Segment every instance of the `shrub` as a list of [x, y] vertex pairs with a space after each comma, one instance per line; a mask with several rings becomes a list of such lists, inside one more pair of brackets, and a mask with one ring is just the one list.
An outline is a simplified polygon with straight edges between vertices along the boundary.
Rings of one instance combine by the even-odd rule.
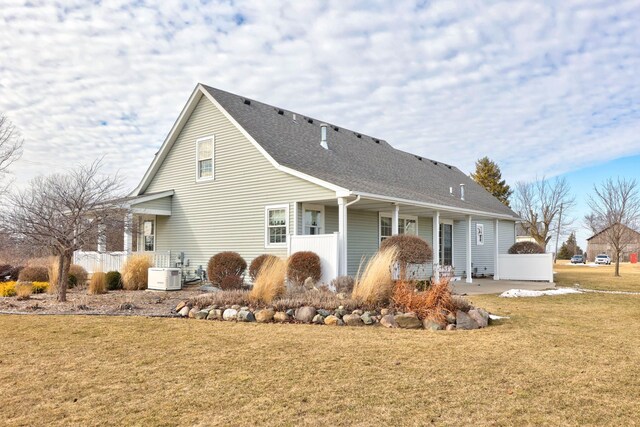
[[406, 270], [408, 264], [423, 264], [432, 260], [432, 249], [426, 241], [418, 236], [405, 234], [399, 234], [385, 239], [380, 246], [380, 251], [393, 247], [397, 248], [397, 255], [396, 259], [400, 268], [400, 280], [406, 279]]
[[68, 285], [71, 289], [77, 285], [82, 287], [86, 284], [88, 277], [88, 272], [82, 266], [75, 264], [71, 264], [69, 270], [69, 276]]
[[106, 274], [102, 272], [94, 272], [91, 277], [88, 289], [88, 293], [93, 295], [102, 294], [106, 293]]
[[17, 282], [15, 285], [15, 292], [19, 300], [24, 300], [29, 299], [31, 295], [33, 292], [33, 288], [32, 283], [28, 282]]
[[142, 290], [147, 288], [148, 282], [148, 269], [152, 267], [152, 262], [150, 256], [139, 254], [129, 256], [123, 267], [121, 278], [122, 280], [123, 288], [127, 290]]
[[233, 275], [231, 276], [227, 276], [223, 277], [219, 285], [221, 289], [241, 289], [244, 284], [244, 278], [241, 276], [237, 276]]
[[0, 282], [5, 280], [10, 281], [17, 281], [20, 271], [25, 267], [19, 266], [14, 266], [7, 264], [3, 264], [5, 265], [0, 265]]
[[315, 282], [319, 281], [322, 274], [320, 258], [318, 255], [310, 251], [301, 251], [293, 254], [289, 257], [287, 265], [287, 279], [296, 286], [302, 286], [307, 278], [311, 278]]
[[19, 281], [30, 282], [46, 282], [49, 280], [47, 268], [40, 266], [30, 266], [26, 267], [20, 271], [19, 278], [18, 276]]
[[355, 281], [353, 277], [349, 276], [339, 276], [331, 281], [331, 285], [337, 293], [351, 294], [353, 290]]
[[11, 297], [16, 295], [15, 286], [16, 282], [15, 281], [11, 281], [9, 282], [4, 282], [0, 283], [0, 297]]
[[106, 273], [106, 284], [107, 290], [117, 290], [122, 289], [122, 281], [121, 274], [117, 271], [110, 271]]
[[368, 262], [361, 276], [359, 271], [352, 294], [352, 298], [370, 305], [374, 305], [385, 304], [389, 302], [393, 289], [393, 283], [391, 271], [392, 265], [397, 258], [397, 249], [394, 247], [390, 247], [375, 254]]
[[284, 295], [286, 288], [285, 283], [285, 279], [287, 268], [287, 264], [282, 260], [274, 256], [271, 256], [263, 262], [255, 280], [250, 295], [252, 299], [266, 303], [270, 303], [276, 298]]
[[265, 261], [272, 259], [280, 259], [273, 255], [267, 254], [263, 254], [253, 259], [249, 267], [249, 274], [252, 281], [255, 281], [257, 277], [261, 267]]
[[38, 294], [47, 292], [49, 287], [49, 283], [47, 282], [32, 282], [32, 286], [33, 292], [34, 294]]
[[525, 241], [523, 242], [518, 242], [511, 246], [508, 251], [509, 254], [542, 254], [546, 252], [541, 246], [534, 242]]
[[228, 290], [204, 294], [195, 297], [189, 300], [189, 303], [196, 307], [201, 308], [214, 305], [221, 307], [235, 305], [248, 306], [254, 302], [249, 296], [249, 291], [236, 289], [234, 290]]
[[230, 276], [237, 277], [242, 277], [247, 267], [246, 261], [236, 252], [227, 251], [225, 252], [221, 252], [211, 257], [208, 263], [207, 270], [208, 279], [213, 285], [221, 288], [222, 289], [237, 289], [241, 287], [242, 281], [235, 278], [223, 281], [223, 279]]
[[407, 312], [414, 312], [421, 319], [429, 318], [441, 323], [446, 322], [446, 314], [449, 312], [454, 312], [457, 308], [449, 287], [449, 280], [444, 278], [437, 282], [432, 283], [426, 292], [417, 292], [413, 283], [406, 281], [398, 281], [395, 286], [392, 298], [395, 307]]

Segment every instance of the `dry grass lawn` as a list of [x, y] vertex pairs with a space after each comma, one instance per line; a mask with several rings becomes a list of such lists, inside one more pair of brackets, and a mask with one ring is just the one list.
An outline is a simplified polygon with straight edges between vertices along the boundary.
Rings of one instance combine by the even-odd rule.
[[594, 266], [578, 264], [572, 265], [565, 261], [560, 261], [554, 267], [555, 274], [554, 277], [555, 281], [558, 286], [573, 286], [577, 283], [586, 288], [603, 290], [630, 291], [640, 292], [640, 264], [621, 263], [620, 270], [621, 277], [614, 277], [614, 265], [608, 265]]
[[437, 332], [278, 324], [238, 324], [215, 321], [129, 317], [0, 315], [0, 388], [3, 398], [0, 413], [3, 425], [433, 425], [637, 425], [640, 396], [640, 295], [583, 294], [523, 299], [501, 299], [494, 296], [471, 297], [474, 303], [512, 318], [499, 325], [477, 331]]

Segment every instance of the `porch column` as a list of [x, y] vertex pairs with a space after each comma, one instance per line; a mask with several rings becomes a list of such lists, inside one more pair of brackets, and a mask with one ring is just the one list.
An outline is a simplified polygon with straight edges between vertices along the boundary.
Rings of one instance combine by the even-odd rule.
[[133, 219], [133, 215], [131, 211], [127, 211], [126, 215], [125, 213], [124, 225], [123, 250], [128, 254], [132, 252], [132, 233]]
[[500, 280], [499, 267], [499, 220], [495, 218], [494, 225], [495, 246], [494, 251], [494, 280]]
[[466, 283], [472, 283], [472, 238], [474, 234], [472, 230], [472, 219], [471, 215], [467, 215], [466, 220], [467, 218], [467, 228], [466, 251]]
[[394, 210], [392, 216], [392, 235], [395, 235], [394, 236], [399, 234], [399, 204], [395, 203], [397, 204], [394, 204]]
[[98, 219], [99, 222], [97, 230], [98, 234], [97, 239], [97, 252], [102, 253], [106, 252], [106, 236], [105, 232], [106, 228], [104, 223], [103, 223], [102, 219]]
[[345, 198], [340, 197], [338, 200], [339, 231], [339, 254], [340, 259], [339, 266], [339, 275], [347, 275], [347, 211], [346, 202]]
[[440, 215], [439, 211], [435, 211], [433, 218], [433, 234], [432, 238], [433, 258], [433, 275], [435, 280], [438, 281], [439, 279], [439, 269], [440, 259], [439, 261], [440, 248], [439, 244], [440, 238]]

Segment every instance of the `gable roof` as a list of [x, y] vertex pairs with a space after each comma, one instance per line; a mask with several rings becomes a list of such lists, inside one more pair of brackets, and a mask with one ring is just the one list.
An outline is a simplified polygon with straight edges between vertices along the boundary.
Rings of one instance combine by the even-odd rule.
[[[333, 125], [327, 126], [327, 138], [328, 150], [320, 146], [320, 125], [325, 122], [205, 85], [199, 84], [189, 100], [190, 104], [199, 88], [221, 109], [277, 168], [332, 189], [360, 195], [428, 205], [456, 208], [460, 210], [486, 213], [516, 219], [517, 215], [456, 167], [399, 150], [394, 148], [384, 140]], [[171, 144], [172, 134], [177, 131], [184, 116], [190, 113], [188, 103], [136, 191], [138, 195], [145, 189]], [[465, 200], [460, 199], [460, 184], [465, 184]], [[452, 186], [454, 197], [449, 193]]]
[[624, 227], [626, 230], [631, 232], [635, 234], [640, 238], [640, 232], [637, 231], [623, 224], [617, 223], [607, 227], [588, 238], [585, 240], [589, 241], [600, 235], [609, 229], [617, 225]]

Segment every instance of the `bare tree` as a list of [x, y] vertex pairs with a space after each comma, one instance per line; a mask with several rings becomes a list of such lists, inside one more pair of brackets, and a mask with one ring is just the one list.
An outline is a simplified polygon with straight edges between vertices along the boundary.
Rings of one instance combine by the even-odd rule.
[[113, 224], [119, 219], [124, 223], [123, 210], [112, 200], [120, 200], [121, 181], [118, 176], [112, 177], [100, 174], [101, 164], [99, 160], [88, 166], [83, 166], [67, 174], [55, 174], [45, 177], [38, 177], [32, 180], [28, 188], [16, 191], [8, 195], [8, 208], [2, 217], [2, 227], [11, 235], [50, 249], [58, 258], [59, 279], [56, 285], [58, 301], [66, 301], [66, 293], [69, 269], [74, 251], [79, 249], [88, 241], [94, 241], [105, 223]]
[[575, 200], [571, 195], [571, 189], [565, 178], [557, 178], [552, 181], [544, 178], [529, 183], [517, 182], [513, 199], [514, 209], [523, 220], [522, 227], [539, 245], [545, 248], [554, 234], [569, 226], [573, 222], [566, 213], [574, 206]]
[[600, 233], [614, 250], [615, 260], [615, 276], [620, 276], [619, 266], [621, 255], [626, 248], [632, 241], [634, 234], [630, 229], [637, 230], [640, 225], [640, 194], [637, 181], [633, 179], [618, 178], [614, 180], [610, 178], [598, 186], [594, 185], [594, 193], [588, 197], [588, 204], [591, 210], [590, 214], [586, 215], [585, 222], [594, 233]]
[[[22, 152], [23, 141], [15, 127], [4, 114], [0, 114], [0, 184], [9, 166], [21, 156]], [[5, 187], [0, 187], [0, 196], [2, 193]]]

